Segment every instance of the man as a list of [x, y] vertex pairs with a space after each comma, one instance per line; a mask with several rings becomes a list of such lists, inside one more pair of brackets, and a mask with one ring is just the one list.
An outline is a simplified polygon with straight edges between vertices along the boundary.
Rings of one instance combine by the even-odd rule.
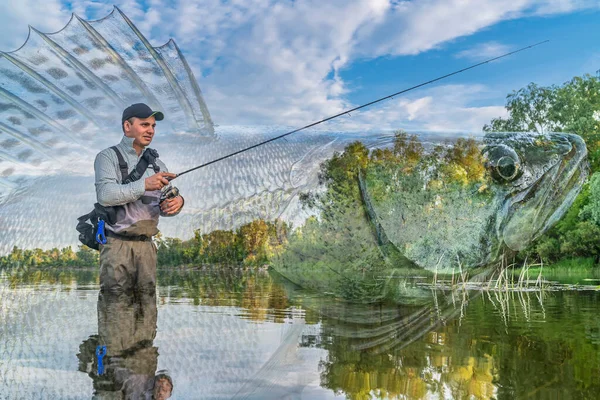
[[[172, 216], [178, 214], [184, 203], [183, 197], [179, 196], [159, 202], [162, 189], [169, 184], [168, 178], [173, 178], [177, 175], [168, 172], [166, 166], [157, 158], [155, 164], [161, 171], [156, 173], [150, 166], [139, 180], [123, 184], [118, 156], [113, 149], [109, 148], [100, 152], [95, 159], [95, 184], [98, 203], [105, 207], [116, 207], [116, 222], [110, 226], [106, 220], [105, 230], [108, 242], [100, 247], [100, 284], [102, 292], [123, 293], [142, 292], [154, 295], [156, 283], [156, 247], [150, 239], [159, 232], [157, 226], [159, 216]], [[129, 173], [133, 172], [145, 149], [151, 143], [155, 133], [156, 121], [160, 121], [165, 117], [161, 111], [153, 111], [147, 104], [138, 103], [128, 107], [123, 111], [122, 120], [123, 138], [117, 147], [128, 167]]]

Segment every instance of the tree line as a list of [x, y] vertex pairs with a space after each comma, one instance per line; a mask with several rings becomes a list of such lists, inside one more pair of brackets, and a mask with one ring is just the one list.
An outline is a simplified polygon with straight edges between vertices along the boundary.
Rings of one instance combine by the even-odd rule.
[[0, 269], [38, 267], [71, 267], [94, 266], [98, 264], [98, 252], [82, 244], [75, 252], [71, 246], [60, 248], [53, 248], [49, 250], [43, 250], [39, 248], [29, 249], [22, 249], [15, 245], [11, 252], [4, 256], [0, 257]]
[[[286, 240], [289, 225], [281, 221], [270, 222], [259, 219], [241, 226], [235, 230], [217, 230], [204, 234], [196, 230], [193, 238], [189, 240], [183, 240], [176, 238], [165, 238], [158, 234], [155, 239], [158, 249], [158, 266], [203, 265], [225, 264], [236, 266], [260, 266], [268, 262], [271, 257], [281, 250]], [[19, 267], [85, 267], [98, 265], [99, 259], [99, 253], [82, 244], [75, 252], [71, 246], [59, 249], [43, 250], [39, 248], [31, 249], [22, 249], [15, 246], [10, 253], [0, 258], [0, 269], [5, 269]]]
[[287, 240], [287, 236], [290, 226], [281, 220], [269, 221], [258, 219], [241, 226], [235, 230], [217, 230], [203, 234], [200, 230], [196, 230], [192, 239], [186, 241], [176, 238], [163, 238], [157, 234], [158, 256], [158, 266], [209, 265], [221, 264], [233, 266], [261, 266], [267, 263], [276, 254], [281, 252]]

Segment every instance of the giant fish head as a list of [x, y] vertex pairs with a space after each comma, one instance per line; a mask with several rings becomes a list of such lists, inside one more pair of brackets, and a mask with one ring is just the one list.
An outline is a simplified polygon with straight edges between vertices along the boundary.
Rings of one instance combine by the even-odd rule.
[[[371, 221], [375, 226], [380, 244], [392, 244], [410, 260], [427, 269], [439, 271], [486, 265], [498, 260], [502, 254], [523, 249], [544, 232], [563, 215], [573, 202], [588, 174], [586, 145], [578, 135], [560, 133], [540, 134], [517, 133], [489, 133], [479, 145], [480, 152], [462, 155], [476, 171], [479, 162], [480, 178], [467, 179], [465, 170], [459, 165], [455, 167], [464, 175], [462, 181], [456, 179], [457, 172], [448, 165], [448, 156], [429, 157], [407, 173], [404, 165], [368, 167], [361, 180], [362, 195]], [[450, 155], [452, 145], [444, 150]]]
[[586, 145], [578, 135], [559, 133], [552, 133], [544, 135], [532, 135], [520, 133], [493, 133], [485, 136], [483, 153], [486, 159], [486, 165], [492, 178], [496, 182], [498, 195], [503, 197], [502, 206], [499, 212], [496, 224], [496, 236], [509, 248], [516, 251], [521, 250], [560, 219], [573, 202], [588, 175]]

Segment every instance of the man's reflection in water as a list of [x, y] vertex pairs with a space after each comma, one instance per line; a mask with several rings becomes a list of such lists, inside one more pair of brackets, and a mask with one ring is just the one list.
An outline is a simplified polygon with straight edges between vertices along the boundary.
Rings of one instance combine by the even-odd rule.
[[[158, 349], [152, 344], [156, 334], [157, 319], [156, 293], [115, 294], [101, 291], [98, 300], [98, 335], [93, 335], [80, 345], [79, 362], [80, 370], [87, 373], [93, 380], [95, 399], [148, 399], [163, 400], [169, 398], [173, 389], [173, 383], [166, 371], [159, 371], [155, 374], [158, 362]], [[105, 345], [107, 349], [106, 355], [103, 360], [104, 370], [103, 375], [98, 375], [98, 362], [95, 349], [99, 345]]]

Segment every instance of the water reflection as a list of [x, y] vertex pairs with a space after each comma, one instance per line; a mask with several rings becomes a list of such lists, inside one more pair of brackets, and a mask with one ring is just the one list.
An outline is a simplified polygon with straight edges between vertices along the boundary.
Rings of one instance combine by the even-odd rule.
[[[100, 291], [98, 298], [98, 334], [91, 336], [80, 345], [78, 357], [80, 371], [87, 373], [93, 379], [94, 393], [100, 399], [116, 398], [135, 399], [148, 399], [163, 400], [169, 398], [173, 389], [173, 381], [166, 371], [157, 372], [158, 358], [158, 348], [153, 345], [157, 329], [157, 310], [156, 295], [147, 293], [117, 294]], [[106, 356], [98, 357], [97, 350], [98, 346], [106, 346]]]
[[[431, 304], [349, 304], [331, 297], [305, 292], [266, 274], [217, 272], [169, 273], [163, 271], [159, 277], [158, 321], [156, 304], [152, 298], [98, 298], [85, 288], [50, 277], [52, 286], [37, 274], [22, 274], [20, 279], [0, 279], [0, 297], [5, 314], [0, 314], [0, 393], [8, 398], [32, 398], [43, 388], [49, 393], [61, 393], [47, 398], [122, 398], [125, 393], [141, 393], [148, 399], [160, 385], [167, 393], [172, 381], [177, 385], [172, 397], [178, 399], [283, 398], [290, 396], [300, 399], [393, 399], [458, 398], [489, 399], [535, 398], [596, 399], [600, 389], [600, 293], [596, 291], [566, 291], [564, 287], [539, 290], [487, 290], [458, 292], [430, 291]], [[106, 374], [99, 376], [94, 354], [97, 344], [107, 344]], [[47, 380], [62, 371], [73, 371], [69, 386], [61, 392]], [[72, 310], [87, 310], [80, 315], [74, 316]], [[40, 301], [35, 307], [17, 307]], [[89, 331], [98, 321], [98, 331]], [[163, 375], [162, 368], [169, 368], [169, 374]]]
[[[482, 399], [543, 398], [568, 398], [595, 399], [600, 388], [597, 377], [600, 371], [600, 319], [597, 312], [600, 305], [600, 297], [594, 292], [547, 291], [525, 292], [496, 291], [491, 293], [471, 293], [455, 305], [464, 307], [463, 312], [436, 325], [434, 315], [429, 315], [429, 331], [409, 345], [398, 338], [407, 338], [405, 325], [396, 324], [397, 318], [388, 318], [396, 312], [394, 306], [381, 310], [372, 310], [372, 317], [363, 323], [329, 315], [322, 319], [321, 346], [328, 351], [327, 357], [321, 361], [321, 386], [352, 399], [393, 398], [421, 399], [425, 398]], [[383, 332], [395, 324], [393, 331], [378, 340], [375, 332]]]
[[377, 310], [372, 310], [371, 317], [362, 322], [330, 318], [324, 319], [321, 336], [329, 339], [321, 343], [328, 352], [327, 358], [321, 361], [321, 385], [351, 399], [396, 398], [420, 399], [425, 398], [468, 398], [487, 399], [496, 398], [497, 390], [494, 380], [495, 367], [493, 357], [486, 353], [473, 355], [467, 345], [455, 348], [454, 340], [461, 340], [460, 334], [455, 336], [449, 327], [454, 327], [460, 317], [439, 323], [434, 309], [421, 309], [417, 318], [428, 322], [417, 322], [421, 329], [414, 329], [415, 311], [388, 306]]

